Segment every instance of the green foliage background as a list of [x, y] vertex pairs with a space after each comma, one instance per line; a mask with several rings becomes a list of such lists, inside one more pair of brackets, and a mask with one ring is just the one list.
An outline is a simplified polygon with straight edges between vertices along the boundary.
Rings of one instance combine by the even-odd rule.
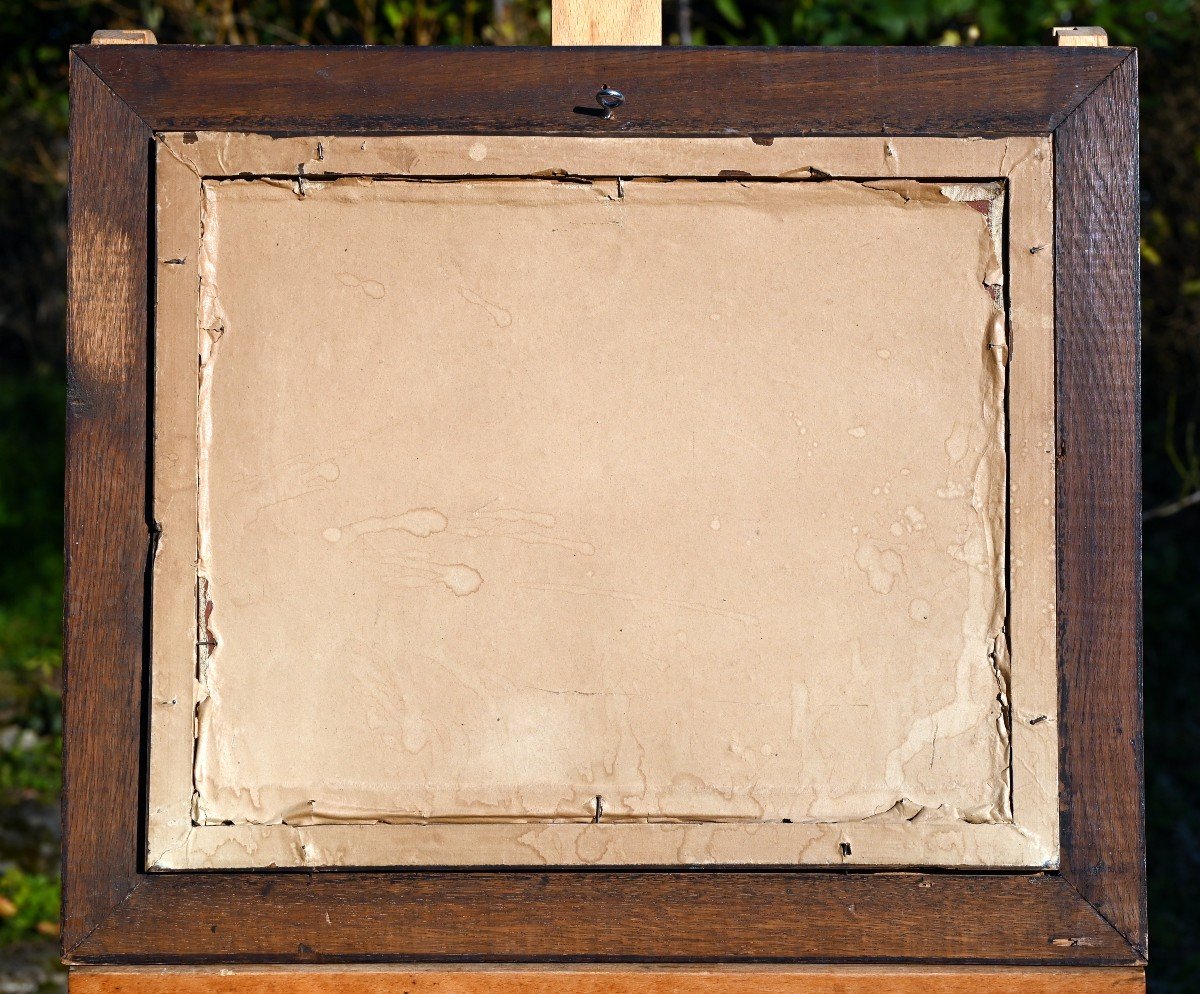
[[[63, 340], [68, 47], [107, 27], [150, 27], [161, 41], [225, 44], [542, 44], [549, 39], [549, 0], [0, 0], [0, 261], [0, 959], [50, 940], [57, 918], [57, 793], [60, 780], [61, 534], [64, 381]], [[1082, 2], [977, 0], [666, 0], [665, 43], [850, 45], [867, 44], [1042, 44], [1053, 24], [1102, 24], [1113, 43], [1139, 46], [1142, 70], [1145, 502], [1153, 510], [1200, 490], [1200, 41], [1200, 4], [1193, 0]], [[1149, 519], [1145, 551], [1147, 771], [1153, 990], [1200, 990], [1200, 931], [1191, 908], [1200, 882], [1200, 725], [1190, 712], [1200, 695], [1200, 504]]]

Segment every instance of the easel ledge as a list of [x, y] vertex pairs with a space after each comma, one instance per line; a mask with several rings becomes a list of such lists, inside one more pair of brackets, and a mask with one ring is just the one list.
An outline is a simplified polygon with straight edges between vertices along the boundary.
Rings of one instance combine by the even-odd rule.
[[73, 968], [70, 979], [70, 994], [669, 994], [903, 994], [1005, 994], [1016, 989], [1025, 994], [1139, 994], [1145, 989], [1143, 971], [1136, 968], [1026, 968], [882, 967], [738, 968], [698, 970], [691, 968], [534, 968], [392, 969], [385, 967], [331, 968], [96, 968]]

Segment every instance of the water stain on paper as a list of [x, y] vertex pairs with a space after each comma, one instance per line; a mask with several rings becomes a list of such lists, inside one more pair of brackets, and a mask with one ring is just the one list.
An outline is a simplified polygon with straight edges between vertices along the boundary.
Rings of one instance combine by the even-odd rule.
[[855, 555], [855, 561], [860, 570], [866, 574], [871, 588], [881, 594], [887, 594], [892, 590], [897, 578], [903, 571], [903, 562], [901, 556], [892, 549], [880, 548], [869, 541], [860, 545]]

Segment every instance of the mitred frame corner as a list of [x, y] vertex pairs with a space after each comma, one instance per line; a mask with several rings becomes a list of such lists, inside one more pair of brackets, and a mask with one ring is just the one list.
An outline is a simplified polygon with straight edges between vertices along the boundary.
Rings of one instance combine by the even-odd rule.
[[[911, 963], [1126, 966], [1144, 962], [1147, 942], [1141, 752], [1138, 162], [1136, 53], [1114, 48], [836, 49], [493, 49], [207, 48], [82, 45], [72, 52], [64, 713], [64, 956], [69, 963], [400, 962]], [[143, 852], [148, 566], [155, 539], [148, 492], [154, 132], [215, 130], [302, 134], [807, 135], [1054, 136], [1055, 186], [1058, 616], [1060, 675], [1061, 869], [1053, 874], [700, 870], [468, 870], [146, 873]], [[576, 112], [604, 81], [623, 89], [627, 104], [612, 121]]]

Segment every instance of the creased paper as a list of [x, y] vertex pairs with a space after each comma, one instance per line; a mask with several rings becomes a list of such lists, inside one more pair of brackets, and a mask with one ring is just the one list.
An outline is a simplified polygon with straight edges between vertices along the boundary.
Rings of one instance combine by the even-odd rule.
[[435, 183], [341, 179], [334, 182], [206, 181], [204, 191], [198, 543], [205, 623], [193, 813], [200, 824], [372, 822], [837, 822], [889, 817], [985, 823], [1009, 818], [1004, 638], [1004, 334], [1000, 267], [989, 223], [995, 191], [961, 204], [935, 184], [474, 180]]

